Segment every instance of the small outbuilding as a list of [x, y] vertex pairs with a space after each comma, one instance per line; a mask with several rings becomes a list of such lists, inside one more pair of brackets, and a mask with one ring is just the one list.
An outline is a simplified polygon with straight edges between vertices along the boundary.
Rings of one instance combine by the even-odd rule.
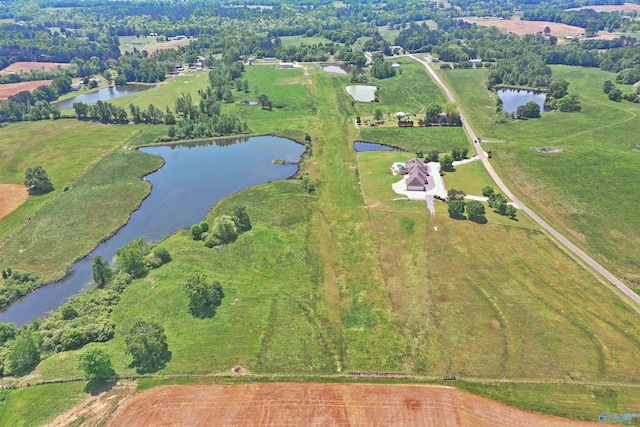
[[291, 62], [280, 62], [280, 68], [283, 69], [290, 69], [294, 68], [294, 64]]

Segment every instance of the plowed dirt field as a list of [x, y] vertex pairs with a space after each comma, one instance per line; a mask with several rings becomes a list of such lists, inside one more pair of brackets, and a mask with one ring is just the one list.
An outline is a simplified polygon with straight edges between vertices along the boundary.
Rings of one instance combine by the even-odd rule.
[[28, 197], [28, 193], [26, 187], [21, 184], [0, 184], [0, 220], [18, 208]]
[[122, 403], [107, 426], [242, 426], [475, 426], [583, 426], [600, 424], [574, 421], [525, 411], [496, 402], [489, 399], [453, 388], [437, 386], [414, 385], [289, 383], [252, 383], [254, 384], [167, 386], [156, 387], [131, 396]]

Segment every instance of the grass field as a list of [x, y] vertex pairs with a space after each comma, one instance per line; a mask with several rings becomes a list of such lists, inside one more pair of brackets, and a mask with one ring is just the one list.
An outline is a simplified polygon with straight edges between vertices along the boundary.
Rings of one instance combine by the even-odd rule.
[[[342, 373], [352, 371], [402, 372], [439, 378], [448, 374], [484, 383], [461, 383], [461, 387], [504, 401], [517, 402], [522, 408], [595, 421], [602, 410], [637, 412], [638, 390], [625, 385], [640, 381], [638, 313], [554, 243], [526, 216], [513, 221], [488, 212], [486, 225], [448, 218], [445, 204], [437, 203], [435, 216], [429, 216], [424, 202], [392, 201], [390, 162], [407, 158], [423, 143], [444, 152], [465, 143], [461, 129], [438, 129], [438, 137], [426, 138], [433, 129], [414, 129], [416, 137], [403, 137], [402, 129], [357, 129], [353, 123], [358, 111], [343, 90], [344, 80], [321, 71], [283, 70], [255, 66], [245, 76], [259, 92], [241, 95], [253, 100], [260, 92], [287, 106], [269, 112], [236, 103], [224, 107], [248, 119], [254, 131], [299, 136], [308, 132], [313, 140], [312, 155], [302, 167], [319, 183], [316, 195], [306, 194], [298, 180], [288, 180], [256, 186], [221, 201], [208, 216], [209, 220], [241, 203], [245, 205], [255, 228], [219, 251], [205, 247], [181, 230], [160, 244], [171, 252], [173, 261], [128, 286], [111, 315], [116, 325], [116, 338], [100, 345], [108, 349], [118, 375], [134, 374], [124, 350], [125, 330], [137, 319], [153, 319], [164, 325], [172, 358], [160, 374], [205, 374], [226, 372], [240, 364], [253, 373], [306, 375]], [[198, 319], [190, 315], [181, 285], [194, 272], [222, 282], [226, 296], [213, 319]], [[78, 377], [77, 351], [59, 353], [40, 363], [33, 379]], [[459, 185], [470, 194], [490, 182], [483, 170], [474, 165], [461, 166], [444, 177], [449, 186]], [[352, 144], [355, 139], [406, 145], [410, 152], [354, 153]], [[434, 89], [422, 89], [426, 98], [443, 99]], [[3, 410], [7, 411], [24, 404], [20, 396]], [[586, 383], [620, 384], [604, 390]], [[525, 384], [500, 383], [496, 380], [539, 381]], [[410, 72], [397, 77], [399, 82], [413, 78]], [[466, 75], [466, 81], [481, 81], [482, 76]], [[492, 146], [500, 161], [507, 155]], [[509, 123], [512, 128], [536, 123]], [[586, 115], [589, 109], [586, 95], [583, 101]], [[148, 138], [142, 134], [132, 145]]]
[[[371, 119], [376, 109], [381, 109], [386, 120], [390, 114], [390, 119], [395, 121], [395, 112], [407, 112], [415, 114], [419, 117], [424, 114], [427, 105], [432, 102], [444, 103], [446, 99], [434, 81], [430, 78], [422, 65], [410, 59], [398, 58], [393, 60], [401, 65], [402, 75], [398, 71], [395, 77], [384, 79], [375, 79], [370, 77], [368, 84], [380, 86], [378, 93], [381, 102], [355, 102], [356, 111], [363, 119], [367, 118]], [[340, 77], [334, 76], [334, 78], [341, 78], [347, 85], [349, 80], [348, 76]]]
[[[248, 94], [243, 91], [233, 91], [235, 103], [223, 105], [223, 111], [234, 114], [247, 121], [252, 132], [258, 134], [276, 134], [290, 137], [302, 141], [309, 128], [309, 116], [317, 113], [317, 106], [310, 94], [310, 88], [313, 78], [304, 75], [303, 69], [280, 69], [275, 66], [254, 66], [245, 66], [243, 78], [248, 80], [250, 89]], [[266, 94], [275, 106], [271, 111], [264, 110], [259, 106], [244, 105], [241, 101], [250, 100], [257, 100], [261, 94]]]
[[150, 185], [139, 178], [162, 165], [160, 158], [133, 151], [118, 150], [108, 155], [94, 166], [90, 171], [75, 182], [70, 190], [62, 193], [40, 208], [31, 219], [20, 230], [9, 237], [0, 248], [0, 265], [7, 265], [51, 278], [61, 278], [72, 262], [86, 255], [101, 241], [108, 237], [128, 220], [130, 214], [140, 203], [150, 190]]
[[0, 404], [0, 427], [34, 426], [42, 425], [54, 419], [57, 414], [65, 411], [82, 401], [83, 397], [84, 382], [43, 385], [11, 391], [6, 402]]
[[[539, 120], [515, 121], [502, 125], [495, 124], [495, 102], [483, 82], [487, 72], [483, 70], [465, 70], [439, 74], [445, 78], [461, 102], [466, 116], [482, 140], [492, 142], [484, 147], [493, 151], [494, 164], [501, 176], [508, 181], [511, 188], [577, 244], [614, 271], [619, 277], [640, 282], [640, 260], [637, 256], [637, 249], [640, 245], [640, 217], [636, 215], [640, 193], [632, 183], [640, 180], [640, 162], [636, 132], [640, 105], [626, 102], [614, 103], [600, 90], [605, 80], [615, 80], [615, 74], [596, 69], [562, 66], [553, 66], [553, 76], [570, 82], [569, 91], [580, 95], [583, 110], [580, 114], [544, 113]], [[532, 151], [532, 146], [551, 146], [567, 149], [565, 153], [550, 155]], [[624, 91], [630, 90], [629, 86], [617, 85]]]
[[136, 132], [140, 130], [142, 126], [116, 126], [70, 120], [50, 121], [27, 122], [12, 124], [0, 129], [0, 183], [23, 183], [26, 168], [40, 165], [45, 168], [55, 187], [55, 191], [46, 195], [30, 197], [22, 206], [0, 222], [0, 243], [46, 202], [62, 192], [64, 188], [72, 183], [83, 173], [109, 151], [122, 144]]
[[284, 36], [280, 37], [281, 42], [283, 47], [294, 46], [298, 46], [302, 44], [307, 45], [317, 44], [322, 43], [332, 43], [332, 41], [326, 38], [322, 37], [312, 36], [313, 37], [308, 37], [301, 35], [297, 35], [295, 36]]

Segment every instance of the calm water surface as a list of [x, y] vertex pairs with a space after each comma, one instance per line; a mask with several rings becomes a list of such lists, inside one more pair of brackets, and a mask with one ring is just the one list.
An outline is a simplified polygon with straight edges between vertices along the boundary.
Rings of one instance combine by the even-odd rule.
[[129, 95], [148, 90], [156, 86], [152, 85], [129, 84], [124, 86], [108, 87], [95, 92], [78, 95], [72, 98], [57, 102], [54, 105], [59, 109], [72, 108], [75, 102], [93, 103], [99, 101], [107, 101], [116, 98]]
[[542, 111], [548, 111], [544, 106], [546, 95], [541, 92], [536, 92], [527, 90], [507, 89], [498, 89], [497, 94], [503, 102], [503, 109], [510, 113], [515, 113], [518, 106], [526, 104], [527, 102], [534, 101], [539, 105]]
[[375, 98], [375, 93], [378, 87], [367, 85], [349, 85], [345, 87], [348, 94], [351, 95], [354, 100], [362, 102], [373, 102]]
[[20, 326], [58, 307], [71, 297], [90, 287], [92, 278], [92, 258], [99, 254], [108, 260], [112, 259], [116, 250], [140, 236], [146, 237], [150, 242], [156, 242], [179, 230], [202, 220], [210, 209], [221, 199], [253, 185], [288, 178], [296, 172], [298, 165], [273, 165], [273, 159], [278, 158], [286, 160], [298, 160], [304, 150], [303, 146], [289, 139], [271, 136], [261, 136], [242, 139], [230, 139], [187, 145], [147, 147], [139, 150], [143, 152], [162, 156], [166, 163], [161, 169], [144, 177], [154, 185], [151, 194], [131, 216], [130, 221], [111, 238], [98, 246], [92, 253], [75, 264], [70, 274], [60, 281], [34, 291], [0, 312], [0, 322], [12, 322]]
[[359, 152], [372, 151], [390, 151], [394, 149], [387, 145], [366, 142], [354, 141], [354, 147], [355, 151]]

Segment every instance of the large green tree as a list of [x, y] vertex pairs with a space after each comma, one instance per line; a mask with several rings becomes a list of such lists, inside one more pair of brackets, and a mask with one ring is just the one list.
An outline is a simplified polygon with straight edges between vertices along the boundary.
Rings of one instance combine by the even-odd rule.
[[478, 201], [472, 200], [467, 203], [466, 208], [467, 213], [469, 219], [475, 222], [485, 222], [486, 220], [485, 216], [486, 212], [484, 205]]
[[239, 233], [243, 233], [252, 229], [251, 221], [247, 213], [244, 205], [240, 205], [233, 208], [233, 215], [232, 217], [235, 225]]
[[5, 374], [13, 376], [21, 376], [30, 372], [40, 362], [40, 352], [37, 340], [30, 330], [24, 329], [10, 345], [6, 354], [5, 361]]
[[215, 309], [220, 305], [224, 295], [223, 289], [220, 283], [216, 281], [210, 282], [205, 276], [195, 275], [190, 278], [184, 286], [185, 293], [189, 299], [189, 309], [194, 316], [201, 317], [212, 317], [215, 313]]
[[85, 376], [89, 383], [89, 388], [97, 382], [113, 377], [115, 374], [108, 351], [106, 349], [98, 347], [91, 347], [81, 353], [78, 358], [78, 367], [85, 372]]
[[97, 287], [103, 287], [108, 284], [113, 276], [113, 271], [109, 265], [109, 264], [103, 257], [98, 255], [99, 256], [94, 257], [93, 262], [92, 268], [93, 272], [93, 280]]
[[456, 219], [462, 218], [464, 214], [465, 208], [465, 202], [461, 199], [453, 199], [448, 202], [448, 212], [450, 217]]
[[150, 321], [138, 320], [132, 326], [125, 337], [126, 353], [132, 356], [132, 361], [131, 366], [137, 368], [138, 373], [143, 373], [154, 372], [164, 367], [171, 357], [171, 353], [168, 348], [167, 339], [163, 327], [156, 322]]
[[148, 251], [148, 246], [144, 238], [139, 238], [117, 250], [116, 253], [116, 257], [122, 271], [132, 276], [130, 277], [137, 278], [144, 277], [147, 273], [147, 269], [144, 257]]
[[54, 189], [53, 185], [45, 170], [42, 166], [28, 167], [25, 173], [25, 179], [24, 183], [28, 190], [30, 194], [44, 194], [49, 192]]
[[530, 101], [525, 104], [518, 106], [516, 110], [516, 116], [518, 119], [535, 118], [540, 118], [540, 107], [535, 101]]

